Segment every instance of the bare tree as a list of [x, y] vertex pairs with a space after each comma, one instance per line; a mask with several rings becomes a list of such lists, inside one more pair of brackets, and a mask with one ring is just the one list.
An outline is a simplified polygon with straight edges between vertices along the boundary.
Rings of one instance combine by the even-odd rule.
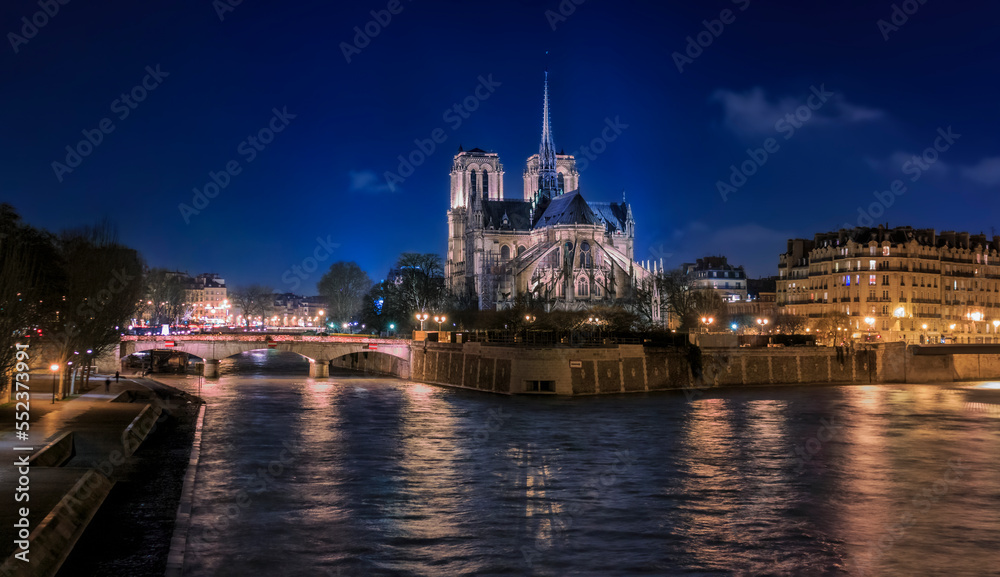
[[[65, 264], [66, 288], [54, 323], [51, 327], [52, 340], [56, 347], [61, 365], [65, 368], [70, 359], [85, 350], [92, 350], [90, 358], [98, 356], [118, 345], [122, 327], [134, 317], [145, 290], [142, 259], [136, 251], [119, 243], [115, 227], [106, 219], [96, 225], [65, 232], [60, 237], [59, 248]], [[61, 390], [65, 394], [65, 381], [68, 371], [63, 370]]]
[[397, 262], [398, 276], [394, 282], [396, 289], [396, 295], [402, 302], [402, 308], [410, 312], [426, 311], [435, 309], [443, 305], [445, 294], [443, 271], [440, 255], [435, 254], [403, 253]]
[[251, 320], [254, 316], [258, 316], [262, 318], [266, 317], [272, 309], [274, 300], [274, 292], [271, 287], [257, 284], [237, 288], [229, 292], [230, 299], [242, 312], [244, 323], [249, 328]]
[[146, 288], [144, 309], [147, 315], [151, 325], [172, 324], [182, 315], [185, 302], [185, 292], [183, 282], [178, 275], [161, 268], [153, 268], [146, 272]]
[[369, 277], [360, 267], [357, 263], [340, 261], [333, 264], [317, 285], [319, 294], [327, 299], [329, 308], [328, 316], [339, 323], [349, 321], [361, 311], [365, 294], [372, 288], [372, 282]]

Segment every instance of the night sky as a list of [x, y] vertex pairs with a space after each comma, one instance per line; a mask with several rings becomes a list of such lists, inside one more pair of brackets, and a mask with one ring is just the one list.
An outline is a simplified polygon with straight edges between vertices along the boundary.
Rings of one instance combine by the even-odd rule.
[[[355, 260], [378, 281], [402, 251], [445, 252], [450, 164], [459, 144], [500, 153], [507, 197], [521, 198], [524, 161], [539, 148], [543, 70], [549, 67], [555, 147], [572, 153], [600, 138], [608, 121], [627, 125], [581, 173], [581, 190], [589, 201], [621, 201], [623, 190], [637, 217], [636, 259], [662, 258], [669, 268], [708, 254], [723, 254], [755, 276], [774, 274], [786, 239], [868, 222], [859, 206], [881, 223], [989, 233], [997, 221], [1000, 150], [996, 71], [1000, 68], [999, 4], [983, 2], [764, 1], [658, 2], [559, 1], [449, 2], [309, 2], [215, 1], [69, 2], [44, 19], [37, 1], [7, 0], [0, 9], [4, 34], [0, 99], [3, 128], [0, 201], [12, 203], [30, 224], [56, 230], [113, 218], [124, 242], [141, 250], [149, 265], [220, 274], [231, 284], [257, 282], [312, 295], [321, 274], [334, 260]], [[446, 137], [404, 181], [390, 188], [384, 177], [438, 128]], [[309, 277], [290, 284], [288, 272], [329, 242], [338, 245]], [[212, 178], [228, 183], [195, 214], [181, 210]], [[870, 211], [875, 191], [887, 191], [898, 178], [906, 188]], [[476, 108], [465, 117], [445, 112], [470, 97]], [[344, 50], [366, 26], [377, 35], [348, 50]], [[745, 163], [754, 174], [733, 179], [731, 166]], [[396, 10], [384, 27], [370, 12]], [[270, 143], [248, 142], [269, 125], [281, 131], [260, 136]], [[99, 145], [79, 147], [85, 130]], [[89, 155], [68, 160], [67, 145]], [[132, 91], [142, 102], [120, 100]], [[22, 17], [45, 25], [26, 28]], [[720, 193], [719, 180], [734, 187]]]

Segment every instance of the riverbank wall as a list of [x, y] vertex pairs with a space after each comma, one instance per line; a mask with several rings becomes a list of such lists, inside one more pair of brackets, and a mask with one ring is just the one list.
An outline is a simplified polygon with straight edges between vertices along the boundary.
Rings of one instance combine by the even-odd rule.
[[639, 345], [616, 345], [596, 347], [539, 347], [474, 343], [436, 343], [414, 342], [411, 353], [411, 378], [421, 382], [465, 388], [501, 394], [551, 394], [571, 396], [723, 387], [793, 384], [846, 384], [932, 382], [1000, 378], [1000, 354], [928, 354], [901, 343], [878, 344], [852, 349], [821, 347], [732, 348], [654, 347]]

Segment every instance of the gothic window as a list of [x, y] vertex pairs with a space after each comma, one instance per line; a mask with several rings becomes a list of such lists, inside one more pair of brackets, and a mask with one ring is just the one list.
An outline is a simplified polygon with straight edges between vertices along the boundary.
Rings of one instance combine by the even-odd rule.
[[581, 257], [580, 255], [580, 268], [593, 268], [593, 258], [590, 250], [590, 246], [588, 242], [585, 241], [580, 244]]
[[482, 190], [485, 194], [489, 192], [489, 177], [488, 172], [484, 170], [482, 174]]
[[476, 192], [479, 190], [477, 184], [477, 174], [476, 170], [472, 170], [470, 174], [471, 192]]
[[517, 247], [517, 255], [520, 256], [525, 252], [526, 248], [522, 245]]
[[589, 296], [589, 283], [587, 277], [582, 277], [578, 279], [577, 284], [576, 292], [578, 297], [585, 297]]
[[500, 257], [502, 261], [510, 260], [511, 256], [511, 251], [509, 246], [503, 244], [500, 251]]
[[565, 192], [564, 175], [560, 172], [557, 177], [558, 179], [558, 189], [563, 192]]

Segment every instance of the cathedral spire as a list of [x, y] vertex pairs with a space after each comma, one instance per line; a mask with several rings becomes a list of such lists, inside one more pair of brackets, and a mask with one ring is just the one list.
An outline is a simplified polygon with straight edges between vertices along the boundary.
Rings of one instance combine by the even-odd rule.
[[561, 193], [558, 189], [558, 177], [556, 167], [556, 153], [550, 125], [550, 111], [548, 85], [548, 69], [545, 73], [543, 104], [543, 123], [539, 154], [539, 195], [544, 197], [551, 198]]

